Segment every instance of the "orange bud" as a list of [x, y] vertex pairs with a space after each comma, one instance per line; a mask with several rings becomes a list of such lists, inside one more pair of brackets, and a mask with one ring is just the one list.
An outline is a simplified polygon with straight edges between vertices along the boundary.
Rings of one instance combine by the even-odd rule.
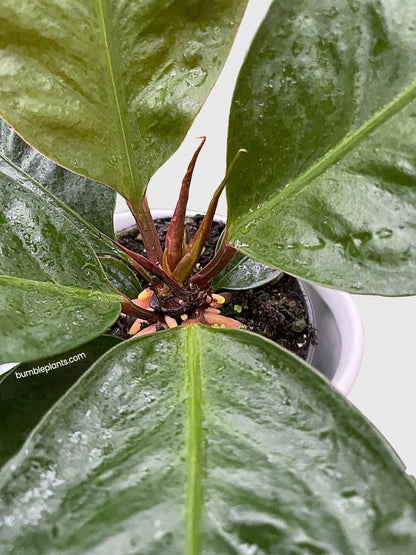
[[220, 305], [224, 304], [225, 302], [225, 297], [221, 295], [213, 293], [212, 295], [213, 299], [214, 302]]
[[204, 311], [204, 317], [207, 323], [212, 325], [216, 324], [220, 326], [223, 325], [228, 328], [240, 328], [244, 325], [242, 323], [230, 318], [224, 316], [219, 314], [215, 314], [210, 312]]
[[150, 288], [146, 288], [137, 296], [138, 300], [145, 300], [150, 298], [153, 294], [152, 290]]
[[166, 315], [165, 318], [164, 317], [166, 323], [169, 328], [173, 328], [178, 326], [177, 322], [176, 321], [173, 317]]
[[145, 328], [138, 333], [133, 336], [136, 337], [149, 334], [154, 332], [156, 331], [157, 323], [150, 325]]
[[153, 311], [153, 309], [149, 307], [150, 300], [153, 294], [153, 292], [149, 289], [144, 289], [140, 294], [137, 299], [133, 299], [132, 302], [138, 306], [145, 309], [152, 311]]
[[139, 330], [140, 332], [141, 325], [144, 321], [145, 322], [147, 321], [139, 318], [137, 318], [132, 325], [128, 331], [129, 336], [130, 335], [135, 335]]
[[204, 312], [207, 312], [215, 314], [220, 314], [220, 310], [211, 306], [210, 306], [204, 310], [206, 311]]

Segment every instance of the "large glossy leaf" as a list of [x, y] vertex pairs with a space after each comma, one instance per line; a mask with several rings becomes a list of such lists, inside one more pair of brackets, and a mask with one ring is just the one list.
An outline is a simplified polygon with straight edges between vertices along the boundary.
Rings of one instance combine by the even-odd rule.
[[8, 375], [2, 376], [0, 386], [0, 467], [15, 454], [24, 442], [29, 434], [47, 411], [101, 355], [121, 341], [121, 339], [110, 336], [101, 336], [86, 344], [56, 356], [38, 360], [16, 366]]
[[95, 226], [83, 218], [77, 213], [62, 202], [45, 188], [0, 155], [0, 170], [1, 180], [5, 182], [10, 181], [10, 177], [28, 189], [34, 192], [46, 202], [58, 209], [63, 215], [80, 229], [97, 254], [101, 254], [114, 256], [123, 259], [127, 258], [125, 254], [109, 240], [105, 238]]
[[[256, 261], [241, 253], [237, 252], [232, 259], [222, 271], [212, 280], [211, 285], [214, 291], [222, 289], [237, 290], [246, 290], [264, 285], [284, 274], [275, 268], [267, 266]], [[225, 229], [218, 240], [215, 251], [216, 253], [223, 238]]]
[[34, 192], [56, 208], [80, 229], [97, 254], [109, 255], [122, 259], [128, 258], [122, 250], [117, 247], [109, 240], [102, 236], [100, 230], [110, 236], [114, 236], [113, 225], [114, 191], [103, 185], [85, 178], [61, 168], [32, 149], [18, 137], [10, 127], [0, 120], [0, 173], [12, 178]]
[[165, 0], [158, 2], [151, 0], [125, 2], [121, 0], [76, 0], [72, 2], [37, 0], [24, 4], [3, 0], [1, 13], [0, 66], [0, 113], [35, 147], [62, 165], [91, 178], [108, 184], [129, 199], [142, 195], [151, 175], [176, 149], [221, 70], [246, 4], [246, 0]]
[[21, 182], [23, 182], [26, 175], [39, 185], [45, 188], [67, 206], [108, 236], [113, 236], [113, 216], [116, 198], [116, 193], [107, 186], [64, 169], [42, 155], [22, 140], [4, 121], [0, 120], [0, 170]]
[[241, 253], [237, 252], [234, 257], [220, 274], [213, 279], [212, 286], [214, 290], [224, 289], [235, 290], [243, 290], [261, 286], [277, 278], [282, 272], [274, 268], [267, 266], [256, 261]]
[[352, 555], [374, 553], [408, 555], [416, 550], [416, 488], [389, 447], [369, 423], [325, 381], [299, 359], [270, 342], [248, 332], [188, 326], [125, 342], [104, 355], [48, 413], [16, 456], [3, 469], [0, 475], [1, 549], [25, 553], [115, 553], [211, 553], [311, 553]]
[[229, 160], [241, 146], [248, 150], [231, 175], [227, 190], [230, 214], [230, 237], [242, 252], [258, 260], [309, 280], [356, 292], [396, 295], [415, 293], [416, 246], [416, 168], [414, 155], [416, 147], [416, 71], [414, 61], [416, 42], [416, 13], [413, 0], [364, 0], [360, 2], [296, 0], [289, 3], [274, 1], [260, 29], [241, 71], [233, 100], [229, 131]]
[[56, 209], [30, 190], [0, 172], [0, 362], [26, 361], [61, 352], [92, 339], [106, 330], [116, 319], [120, 311], [122, 299], [108, 281], [94, 252], [78, 229]]
[[109, 280], [117, 290], [132, 299], [136, 298], [143, 288], [134, 272], [123, 262], [117, 259], [100, 257], [100, 262]]

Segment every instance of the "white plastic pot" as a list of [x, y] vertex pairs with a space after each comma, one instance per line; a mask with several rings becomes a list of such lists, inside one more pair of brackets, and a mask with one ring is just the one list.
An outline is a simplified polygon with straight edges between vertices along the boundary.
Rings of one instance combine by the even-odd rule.
[[[350, 294], [323, 287], [299, 280], [302, 288], [309, 297], [312, 320], [316, 329], [319, 342], [312, 351], [308, 361], [314, 367], [327, 377], [338, 390], [346, 396], [349, 392], [357, 376], [361, 363], [363, 354], [364, 336], [362, 324], [356, 307]], [[115, 213], [114, 224], [116, 233], [129, 228], [136, 224], [130, 211]], [[172, 217], [172, 210], [152, 210], [153, 218]], [[218, 216], [217, 221], [225, 221], [224, 217]], [[188, 212], [188, 216], [194, 216], [196, 212]]]

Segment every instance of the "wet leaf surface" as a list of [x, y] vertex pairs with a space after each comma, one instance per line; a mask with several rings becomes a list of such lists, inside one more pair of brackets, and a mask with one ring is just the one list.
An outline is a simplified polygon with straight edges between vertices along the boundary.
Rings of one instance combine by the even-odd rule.
[[104, 332], [116, 319], [120, 311], [120, 296], [107, 280], [103, 270], [93, 250], [78, 229], [54, 207], [16, 181], [0, 173], [0, 362], [26, 361], [58, 353], [90, 340]]
[[9, 177], [34, 192], [47, 202], [56, 208], [75, 225], [80, 229], [97, 254], [105, 254], [115, 256], [122, 259], [126, 258], [124, 253], [100, 234], [101, 230], [110, 237], [114, 236], [113, 227], [113, 214], [115, 202], [115, 193], [108, 187], [63, 169], [37, 152], [28, 145], [4, 122], [0, 120], [0, 171], [3, 180]]
[[416, 44], [416, 15], [413, 1], [367, 0], [358, 3], [295, 1], [288, 5], [275, 1], [260, 29], [240, 73], [232, 105], [229, 130], [228, 160], [232, 160], [238, 148], [246, 148], [248, 152], [240, 161], [231, 175], [227, 188], [229, 211], [229, 236], [242, 253], [305, 279], [353, 292], [399, 295], [415, 293], [416, 249], [416, 170], [414, 154], [416, 146], [416, 75], [413, 55]]
[[143, 288], [138, 280], [136, 275], [128, 266], [118, 259], [108, 258], [100, 258], [100, 262], [109, 280], [116, 289], [131, 299], [137, 298], [137, 297]]
[[3, 41], [8, 46], [0, 51], [0, 71], [5, 84], [0, 93], [0, 112], [30, 144], [65, 167], [111, 186], [128, 198], [140, 197], [152, 175], [176, 150], [222, 68], [246, 5], [246, 0], [214, 1], [210, 0], [163, 2], [148, 0], [137, 2], [77, 0], [70, 2], [37, 0], [26, 5], [18, 5], [13, 1], [5, 0], [2, 5]]
[[[4, 121], [0, 120], [0, 170], [18, 181], [26, 184], [35, 188], [37, 184], [44, 188], [83, 218], [110, 237], [114, 237], [113, 224], [113, 216], [117, 194], [107, 186], [64, 169], [42, 155], [22, 140]], [[52, 198], [48, 197], [51, 203]]]
[[243, 290], [261, 286], [277, 278], [281, 275], [281, 271], [275, 268], [264, 265], [238, 252], [224, 270], [213, 280], [212, 287], [216, 290], [222, 289], [237, 290]]
[[119, 338], [107, 336], [102, 336], [86, 344], [56, 356], [17, 365], [6, 375], [1, 377], [0, 386], [0, 413], [2, 417], [0, 423], [0, 467], [18, 451], [32, 430], [50, 408], [102, 354], [120, 342]]
[[312, 553], [354, 555], [358, 553], [391, 553], [407, 555], [416, 550], [416, 487], [403, 471], [402, 465], [382, 437], [343, 397], [299, 359], [262, 338], [246, 332], [189, 326], [123, 342], [101, 358], [52, 409], [30, 436], [22, 449], [0, 472], [0, 516], [2, 524], [1, 547], [27, 553], [141, 553]]

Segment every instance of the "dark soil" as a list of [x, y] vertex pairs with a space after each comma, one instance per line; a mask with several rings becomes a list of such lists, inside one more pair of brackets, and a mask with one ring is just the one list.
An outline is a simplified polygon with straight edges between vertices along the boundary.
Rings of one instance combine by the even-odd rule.
[[[310, 343], [316, 344], [317, 340], [315, 332], [309, 321], [303, 294], [296, 279], [285, 274], [276, 281], [251, 290], [233, 292], [231, 301], [223, 307], [222, 312], [225, 316], [241, 321], [249, 330], [275, 341], [306, 360], [307, 353]], [[225, 224], [218, 222], [214, 222], [205, 249], [202, 254], [198, 266], [203, 266], [209, 262], [214, 254], [216, 244]], [[135, 227], [118, 234], [120, 243], [132, 250], [141, 254], [145, 254], [140, 235]], [[110, 334], [125, 338], [129, 337], [127, 332], [132, 323], [133, 319], [128, 316], [121, 315], [119, 319], [109, 331]], [[185, 225], [188, 240], [192, 237], [202, 220], [203, 215], [198, 215], [193, 218], [187, 218]], [[169, 217], [155, 221], [163, 249], [164, 241], [170, 221]]]
[[226, 305], [222, 311], [225, 315], [241, 321], [249, 330], [275, 341], [293, 352], [306, 359], [310, 343], [317, 343], [315, 331], [309, 322], [303, 294], [296, 279], [284, 273], [279, 280], [254, 289], [234, 292], [231, 302]]

